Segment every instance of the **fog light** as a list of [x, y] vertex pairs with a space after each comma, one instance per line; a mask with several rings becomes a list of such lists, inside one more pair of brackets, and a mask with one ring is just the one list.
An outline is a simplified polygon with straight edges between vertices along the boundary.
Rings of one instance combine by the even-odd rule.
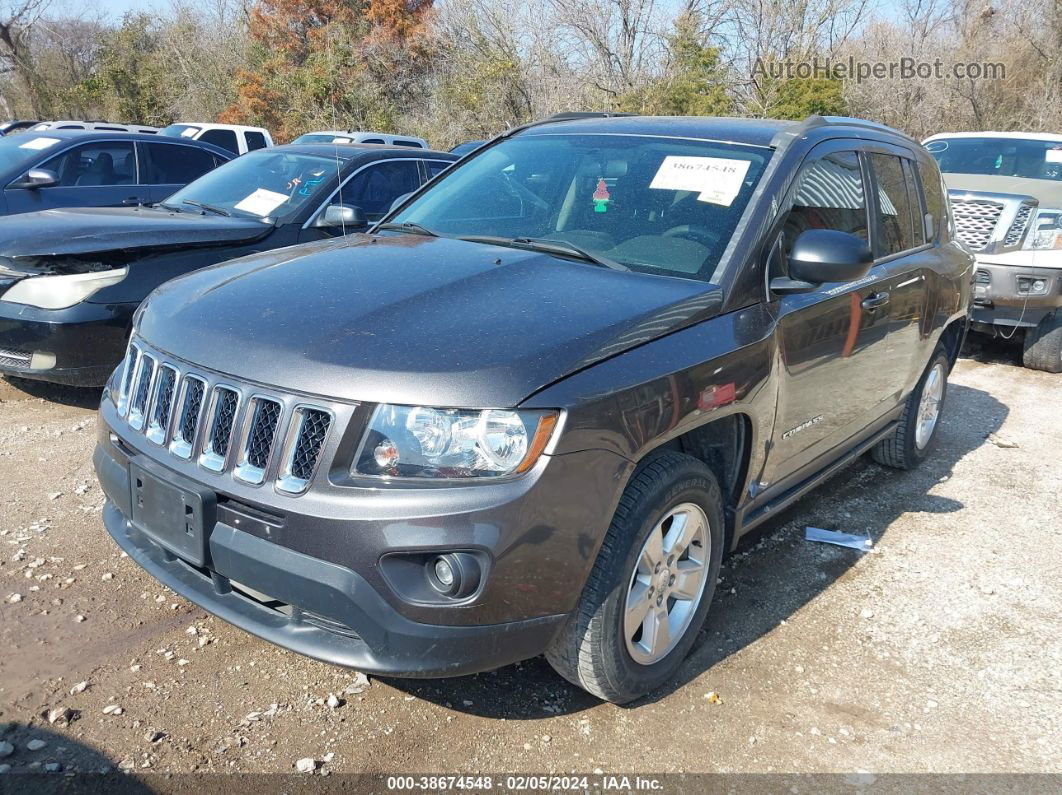
[[30, 370], [46, 370], [54, 368], [56, 363], [56, 355], [52, 353], [37, 351], [32, 354], [30, 364]]
[[443, 557], [435, 558], [434, 567], [435, 575], [441, 585], [443, 585], [448, 591], [454, 584], [455, 574], [449, 562]]
[[1032, 284], [1032, 292], [1036, 293], [1040, 293], [1045, 291], [1046, 286], [1046, 282], [1043, 280], [1035, 280]]
[[446, 596], [457, 599], [466, 597], [474, 593], [479, 586], [481, 578], [481, 566], [475, 555], [467, 552], [454, 552], [436, 556], [425, 562], [425, 571], [429, 582], [433, 589]]

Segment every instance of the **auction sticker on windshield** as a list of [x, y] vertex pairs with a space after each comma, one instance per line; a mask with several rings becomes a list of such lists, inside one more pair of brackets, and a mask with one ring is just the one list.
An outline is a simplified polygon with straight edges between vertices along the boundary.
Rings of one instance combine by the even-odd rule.
[[266, 216], [290, 198], [287, 195], [265, 189], [259, 188], [235, 205], [235, 209], [255, 214], [261, 216]]
[[746, 160], [708, 157], [684, 156], [666, 156], [651, 183], [649, 188], [699, 192], [698, 200], [729, 207], [740, 191], [750, 163]]
[[38, 137], [24, 143], [18, 147], [22, 149], [41, 150], [59, 142], [59, 139], [44, 137]]

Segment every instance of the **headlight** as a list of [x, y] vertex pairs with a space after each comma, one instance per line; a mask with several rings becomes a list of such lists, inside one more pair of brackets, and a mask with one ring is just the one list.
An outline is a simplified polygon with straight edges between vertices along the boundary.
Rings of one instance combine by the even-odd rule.
[[434, 479], [498, 477], [526, 472], [533, 466], [547, 445], [558, 420], [557, 412], [537, 411], [444, 409], [415, 406], [399, 406], [383, 404], [376, 409], [355, 460], [352, 474], [381, 477]]
[[1045, 250], [1062, 249], [1062, 210], [1041, 208], [1034, 215], [1023, 248], [1027, 250]]
[[119, 269], [62, 275], [33, 276], [22, 279], [5, 292], [0, 300], [48, 309], [63, 309], [74, 305], [86, 299], [94, 293], [103, 288], [120, 282], [128, 273], [128, 268], [124, 267]]

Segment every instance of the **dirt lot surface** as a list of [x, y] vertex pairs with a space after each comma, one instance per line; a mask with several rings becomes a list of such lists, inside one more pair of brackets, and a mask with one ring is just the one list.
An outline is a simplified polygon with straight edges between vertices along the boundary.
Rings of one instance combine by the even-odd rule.
[[[1008, 350], [990, 350], [961, 361], [952, 376], [939, 448], [920, 470], [903, 474], [863, 460], [780, 516], [728, 560], [702, 640], [671, 687], [625, 709], [601, 703], [559, 679], [541, 658], [489, 674], [445, 681], [357, 681], [355, 673], [301, 658], [232, 628], [165, 590], [118, 551], [101, 526], [102, 497], [90, 464], [95, 432], [94, 395], [18, 382], [0, 382], [0, 741], [7, 775], [28, 769], [95, 770], [109, 766], [156, 772], [293, 771], [298, 759], [313, 758], [320, 772], [581, 772], [1062, 771], [1062, 377], [1022, 370]], [[805, 525], [872, 534], [876, 545], [870, 554], [803, 541]]]

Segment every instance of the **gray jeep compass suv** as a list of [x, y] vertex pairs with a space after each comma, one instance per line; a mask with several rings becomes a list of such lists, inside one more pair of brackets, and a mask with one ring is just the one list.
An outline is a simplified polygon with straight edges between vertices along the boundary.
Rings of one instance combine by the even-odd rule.
[[137, 315], [126, 359], [105, 390], [95, 466], [108, 498], [104, 523], [119, 545], [164, 584], [215, 614], [272, 642], [323, 660], [385, 675], [444, 676], [485, 670], [543, 653], [563, 676], [605, 699], [626, 702], [665, 682], [692, 646], [709, 609], [721, 559], [741, 536], [865, 451], [889, 466], [912, 468], [933, 448], [949, 372], [966, 330], [973, 258], [950, 237], [939, 170], [920, 144], [891, 130], [855, 120], [812, 118], [804, 122], [566, 115], [512, 130], [461, 161], [404, 201], [368, 233], [257, 254], [177, 278], [154, 291]]

